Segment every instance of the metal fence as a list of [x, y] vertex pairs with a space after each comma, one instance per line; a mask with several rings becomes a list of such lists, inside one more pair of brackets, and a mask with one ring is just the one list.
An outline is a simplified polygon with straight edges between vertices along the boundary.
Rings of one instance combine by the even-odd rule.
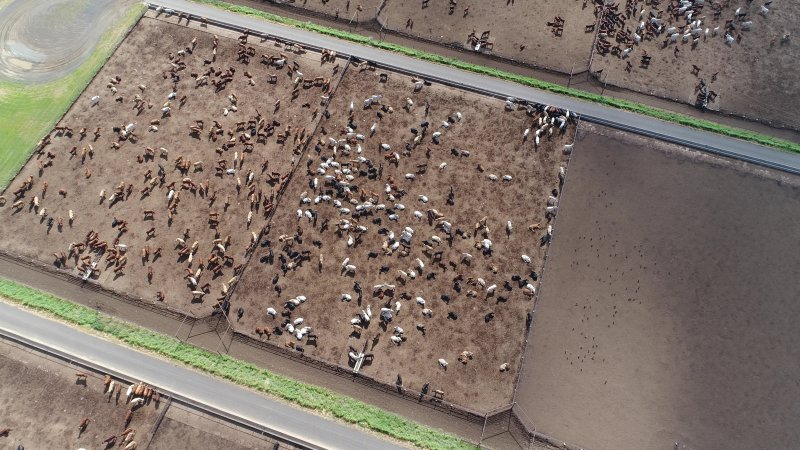
[[[230, 319], [224, 311], [198, 318], [190, 313], [105, 288], [94, 282], [85, 282], [73, 274], [29, 259], [0, 250], [0, 258], [21, 266], [29, 267], [44, 274], [58, 278], [124, 302], [165, 316], [180, 322], [175, 334], [179, 334], [183, 327], [188, 327], [187, 340], [213, 332], [219, 339], [218, 352], [224, 348], [225, 353], [236, 342], [305, 364], [318, 370], [333, 374], [372, 389], [376, 389], [402, 400], [416, 403], [475, 425], [482, 426], [479, 444], [494, 449], [492, 442], [502, 442], [505, 449], [509, 443], [521, 449], [535, 449], [574, 448], [535, 431], [533, 423], [518, 404], [514, 403], [487, 413], [483, 413], [439, 399], [427, 394], [387, 383], [365, 374], [354, 374], [352, 368], [330, 363], [235, 331]], [[280, 186], [276, 198], [277, 205], [292, 177]], [[336, 90], [353, 58], [349, 58], [332, 92]], [[260, 242], [269, 229], [269, 222], [260, 232], [256, 242]], [[245, 30], [227, 24], [213, 23], [213, 25], [240, 31]], [[226, 299], [229, 300], [235, 289], [235, 284], [229, 291]], [[408, 73], [401, 68], [387, 67], [402, 73]], [[249, 261], [255, 250], [249, 256], [245, 268], [249, 267]], [[306, 154], [308, 144], [301, 153]], [[467, 90], [480, 91], [474, 87]], [[497, 97], [496, 93], [487, 94]], [[192, 15], [192, 19], [201, 19]]]
[[83, 289], [90, 290], [140, 308], [143, 308], [175, 320], [182, 320], [189, 317], [190, 319], [194, 317], [189, 313], [154, 301], [150, 301], [106, 288], [93, 281], [89, 280], [85, 281], [71, 270], [64, 270], [45, 264], [40, 261], [24, 257], [4, 250], [0, 250], [0, 258], [7, 262], [39, 272], [49, 277], [53, 277], [71, 284], [79, 286]]
[[486, 418], [486, 414], [435, 398], [430, 394], [423, 394], [422, 392], [408, 389], [384, 382], [368, 375], [362, 373], [354, 374], [352, 368], [338, 365], [279, 346], [270, 342], [256, 339], [248, 335], [233, 331], [232, 341], [242, 344], [305, 364], [318, 370], [339, 376], [344, 380], [357, 383], [363, 386], [381, 391], [401, 400], [415, 403], [477, 425], [483, 424]]

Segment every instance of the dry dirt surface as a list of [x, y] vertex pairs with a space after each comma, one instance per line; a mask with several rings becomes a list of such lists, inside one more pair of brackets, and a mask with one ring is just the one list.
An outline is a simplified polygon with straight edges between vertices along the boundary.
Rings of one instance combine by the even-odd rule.
[[[596, 54], [591, 68], [593, 72], [602, 71], [600, 79], [617, 86], [692, 104], [697, 101], [701, 81], [717, 95], [707, 108], [796, 129], [800, 129], [800, 110], [795, 106], [800, 94], [800, 79], [795, 75], [800, 49], [797, 36], [800, 32], [800, 9], [797, 2], [772, 2], [765, 16], [759, 12], [764, 1], [751, 2], [747, 0], [706, 1], [703, 8], [693, 7], [686, 11], [695, 11], [691, 18], [677, 14], [681, 9], [670, 9], [668, 0], [656, 6], [647, 6], [643, 0], [619, 2], [616, 26], [607, 28], [609, 47], [619, 47], [620, 53]], [[639, 45], [634, 43], [642, 20], [646, 25], [638, 34], [642, 39]], [[646, 68], [641, 62], [645, 54], [652, 59]], [[634, 49], [624, 59], [621, 52], [628, 48]], [[662, 27], [661, 33], [655, 34], [658, 19]], [[737, 9], [748, 14], [737, 19]], [[692, 30], [696, 30], [697, 44], [693, 43]], [[677, 34], [675, 43], [668, 42], [672, 34]], [[726, 44], [726, 33], [732, 37], [733, 42]], [[725, 32], [728, 21], [735, 28]], [[684, 42], [684, 33], [690, 34]], [[784, 41], [783, 36], [792, 35]]]
[[[128, 384], [123, 385], [119, 400], [102, 393], [104, 387], [102, 375], [82, 370], [5, 341], [0, 341], [0, 403], [2, 410], [0, 417], [0, 429], [11, 428], [6, 436], [0, 436], [0, 447], [16, 449], [19, 444], [27, 448], [109, 448], [102, 441], [117, 434], [116, 449], [123, 440], [118, 436], [127, 428], [134, 429], [134, 434], [130, 440], [137, 442], [137, 448], [164, 449], [187, 448], [266, 449], [288, 449], [295, 448], [283, 443], [279, 444], [261, 435], [173, 402], [153, 401], [135, 410], [127, 427], [122, 426], [128, 409], [124, 402]], [[86, 430], [78, 436], [78, 425], [85, 416], [90, 418]], [[82, 371], [88, 375], [86, 383], [77, 382], [75, 374]], [[150, 443], [146, 447], [158, 417], [163, 414], [162, 418]]]
[[247, 5], [250, 4], [257, 7], [259, 3], [275, 3], [305, 9], [313, 12], [325, 14], [336, 18], [350, 20], [354, 22], [363, 22], [371, 20], [375, 18], [379, 7], [383, 0], [236, 0], [235, 3]]
[[262, 436], [242, 429], [236, 426], [213, 419], [208, 416], [172, 403], [148, 449], [157, 450], [172, 450], [179, 448], [244, 450], [269, 448], [274, 450], [296, 448], [280, 443], [277, 447], [275, 442], [267, 440]]
[[[484, 411], [510, 403], [532, 298], [526, 284], [535, 288], [547, 246], [540, 243], [548, 227], [545, 209], [551, 192], [559, 188], [559, 167], [565, 163], [563, 144], [571, 141], [574, 127], [565, 119], [564, 134], [543, 132], [537, 149], [533, 130], [525, 141], [523, 131], [539, 121], [540, 111], [527, 116], [525, 109], [504, 110], [505, 102], [439, 86], [416, 86], [411, 78], [388, 72], [386, 82], [380, 82], [382, 72], [350, 66], [329, 108], [330, 118], [323, 121], [315, 148], [311, 148], [290, 184], [263, 243], [253, 257], [233, 295], [232, 309], [245, 311], [238, 327], [241, 331], [280, 346], [302, 347], [304, 354], [350, 368], [361, 351], [374, 356], [360, 371], [390, 385], [400, 377], [406, 390], [442, 389], [446, 401]], [[390, 311], [391, 321], [383, 326], [379, 315]], [[484, 238], [491, 244], [491, 253], [480, 250]], [[381, 97], [374, 105], [363, 106], [373, 95]], [[268, 316], [268, 307], [278, 312], [275, 318]], [[462, 351], [472, 356], [459, 362]], [[379, 285], [393, 285], [394, 289], [374, 288]], [[369, 324], [358, 315], [371, 316]], [[425, 134], [421, 123], [430, 122]]]
[[[200, 30], [144, 17], [57, 126], [71, 128], [71, 134], [57, 128], [20, 172], [5, 194], [9, 202], [1, 209], [0, 238], [6, 251], [54, 264], [80, 276], [90, 262], [98, 262], [92, 278], [105, 287], [154, 302], [161, 291], [166, 305], [206, 315], [242, 263], [254, 233], [260, 232], [276, 191], [288, 176], [294, 158], [301, 151], [321, 113], [320, 100], [339, 60], [321, 64], [319, 54], [299, 54], [251, 36], [243, 50], [253, 55], [247, 65], [238, 56], [240, 43], [233, 37], [220, 35], [215, 59], [212, 55], [214, 35]], [[262, 63], [262, 54], [285, 62], [283, 68]], [[220, 81], [234, 69], [231, 81], [220, 89], [211, 84]], [[128, 124], [135, 124], [134, 137], [122, 138]], [[288, 72], [290, 67], [299, 67], [305, 81]], [[142, 103], [142, 112], [137, 111], [138, 98]], [[127, 231], [119, 231], [123, 220]], [[95, 95], [100, 101], [92, 107]], [[172, 75], [180, 78], [173, 85]]]
[[797, 295], [800, 290], [800, 179], [601, 128], [581, 134], [569, 167], [552, 249], [548, 260], [516, 400], [541, 432], [573, 444], [596, 449], [665, 449], [710, 449], [797, 448], [800, 436], [796, 425], [800, 410], [797, 374], [800, 369], [800, 334], [794, 321], [800, 312]]
[[[475, 44], [468, 46], [468, 37], [471, 32], [481, 38], [481, 33], [488, 31], [493, 48], [484, 50], [501, 57], [567, 73], [574, 68], [576, 72], [585, 71], [588, 67], [594, 33], [585, 27], [596, 23], [595, 8], [592, 2], [580, 0], [523, 0], [507, 1], [461, 0], [450, 14], [450, 0], [431, 0], [425, 8], [420, 0], [388, 0], [377, 19], [387, 28], [445, 44], [462, 45], [474, 49]], [[556, 23], [558, 18], [564, 19], [560, 26], [549, 26], [548, 23]]]
[[[0, 444], [4, 448], [17, 448], [20, 444], [26, 448], [105, 448], [104, 440], [113, 435], [119, 436], [115, 443], [120, 444], [123, 439], [120, 435], [128, 428], [135, 430], [131, 440], [141, 444], [147, 437], [164, 405], [154, 401], [134, 409], [130, 423], [126, 425], [125, 420], [130, 407], [124, 403], [127, 385], [123, 386], [118, 401], [115, 388], [112, 396], [104, 393], [103, 378], [89, 372], [86, 381], [77, 381], [75, 368], [56, 363], [2, 342], [0, 348], [0, 430], [10, 428], [7, 435], [0, 437]], [[89, 418], [88, 426], [81, 432], [78, 427], [84, 418]]]

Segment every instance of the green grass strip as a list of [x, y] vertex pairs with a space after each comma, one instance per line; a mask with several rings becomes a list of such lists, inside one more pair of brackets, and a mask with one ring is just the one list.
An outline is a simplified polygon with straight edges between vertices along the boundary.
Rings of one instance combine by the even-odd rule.
[[146, 9], [144, 4], [136, 4], [129, 9], [122, 18], [103, 35], [91, 56], [72, 73], [67, 76], [51, 82], [40, 84], [30, 84], [8, 81], [0, 81], [0, 190], [7, 184], [29, 157], [39, 140], [51, 130], [113, 53], [130, 28], [135, 25]]
[[249, 363], [202, 349], [176, 339], [112, 317], [9, 280], [0, 278], [0, 295], [24, 306], [51, 314], [61, 320], [114, 338], [136, 348], [149, 351], [207, 373], [320, 412], [379, 433], [429, 449], [475, 449], [475, 446], [455, 436], [422, 425], [379, 408], [339, 394], [327, 389], [299, 382], [270, 372]]
[[487, 75], [543, 90], [601, 104], [671, 122], [748, 141], [786, 151], [800, 153], [800, 144], [755, 132], [728, 126], [702, 119], [626, 100], [603, 96], [517, 74], [427, 52], [391, 43], [381, 41], [365, 36], [308, 22], [304, 22], [248, 7], [232, 4], [219, 0], [192, 0], [198, 3], [210, 5], [236, 13], [261, 18], [274, 22], [378, 48], [480, 74]]

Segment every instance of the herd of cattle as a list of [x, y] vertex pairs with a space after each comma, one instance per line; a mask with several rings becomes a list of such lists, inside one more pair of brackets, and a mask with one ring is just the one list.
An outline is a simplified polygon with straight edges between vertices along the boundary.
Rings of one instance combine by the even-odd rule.
[[[517, 197], [530, 180], [504, 168], [477, 165], [475, 173], [450, 186], [419, 187], [471, 159], [475, 151], [448, 137], [465, 126], [466, 116], [456, 109], [445, 112], [418, 95], [431, 84], [415, 79], [407, 86], [408, 94], [391, 100], [378, 93], [337, 92], [332, 78], [341, 71], [336, 53], [324, 50], [317, 61], [330, 69], [331, 77], [304, 75], [320, 69], [301, 65], [297, 57], [306, 50], [288, 43], [278, 52], [259, 55], [248, 32], [238, 37], [235, 64], [221, 66], [218, 59], [219, 39], [216, 35], [207, 47], [195, 38], [168, 51], [157, 82], [135, 82], [116, 75], [106, 78], [105, 92], [89, 92], [84, 109], [109, 108], [121, 117], [135, 116], [113, 127], [61, 125], [40, 141], [28, 170], [36, 169], [11, 188], [10, 214], [19, 222], [31, 215], [50, 232], [85, 228], [83, 239], [69, 242], [66, 248], [50, 250], [58, 267], [72, 269], [86, 278], [99, 278], [103, 270], [113, 273], [100, 282], [111, 287], [130, 270], [140, 284], [157, 290], [154, 298], [178, 306], [201, 303], [214, 292], [213, 309], [231, 314], [231, 293], [246, 268], [262, 277], [257, 261], [278, 267], [271, 283], [282, 304], [261, 304], [253, 313], [262, 320], [280, 319], [282, 323], [254, 329], [259, 336], [288, 334], [295, 350], [318, 337], [310, 319], [299, 316], [308, 297], [296, 290], [291, 297], [282, 294], [283, 278], [314, 259], [319, 272], [336, 266], [341, 277], [353, 279], [365, 270], [359, 260], [410, 262], [390, 273], [387, 263], [370, 276], [384, 280], [335, 294], [339, 301], [360, 306], [350, 320], [350, 334], [360, 335], [374, 318], [389, 335], [388, 340], [401, 347], [409, 338], [408, 331], [392, 323], [402, 309], [418, 308], [419, 320], [413, 326], [423, 335], [440, 320], [458, 320], [458, 313], [435, 314], [435, 304], [457, 297], [492, 299], [501, 308], [514, 290], [528, 299], [536, 295], [541, 248], [550, 241], [564, 169], [556, 164], [547, 178], [546, 208], [516, 210], [514, 220], [489, 211], [468, 224], [440, 211], [452, 208], [475, 178], [499, 195], [512, 184]], [[564, 137], [577, 118], [572, 112], [510, 98], [497, 103], [498, 114], [522, 112], [528, 116], [517, 135], [503, 138], [536, 158], [550, 158], [540, 148], [547, 140]], [[495, 260], [496, 240], [525, 232], [536, 247], [512, 256], [528, 270], [511, 276], [500, 269], [509, 257], [504, 249]], [[434, 281], [448, 271], [454, 272], [449, 294], [441, 291], [434, 300], [401, 287]], [[377, 130], [394, 128], [400, 114], [421, 118], [402, 142], [378, 140]], [[287, 95], [254, 107], [237, 88], [268, 89], [277, 84], [288, 85]], [[276, 211], [298, 201], [294, 229], [276, 235], [267, 225]], [[225, 103], [209, 117], [197, 117], [193, 107], [200, 95]], [[303, 102], [300, 126], [277, 119], [283, 108], [295, 108], [313, 93], [316, 100]], [[282, 196], [293, 177], [306, 177], [307, 188], [296, 199]], [[341, 258], [326, 254], [322, 244], [339, 240], [353, 256]], [[58, 196], [48, 195], [47, 173], [60, 175]], [[354, 96], [343, 110], [330, 108], [334, 95]], [[164, 132], [175, 137], [176, 122], [186, 128], [168, 143], [153, 145]], [[478, 258], [490, 269], [487, 275], [471, 276]], [[184, 281], [183, 292], [161, 287], [174, 282], [178, 273]], [[476, 356], [472, 349], [462, 349], [457, 358], [465, 364]], [[109, 168], [120, 167], [109, 187], [102, 187]], [[80, 209], [59, 204], [76, 196], [84, 202]], [[375, 72], [375, 65], [352, 62], [354, 70]], [[363, 357], [367, 346], [349, 349], [351, 360]], [[362, 242], [376, 240], [381, 245], [362, 251]], [[513, 361], [501, 361], [496, 369], [506, 372]], [[494, 311], [480, 316], [487, 324], [495, 318]], [[90, 208], [94, 223], [81, 225]], [[238, 320], [245, 314], [244, 303], [235, 310]], [[390, 74], [381, 72], [375, 79], [384, 83]], [[448, 362], [444, 354], [437, 363], [446, 370]], [[247, 264], [257, 249], [263, 256]], [[364, 296], [377, 304], [360, 305]], [[441, 158], [444, 146], [451, 161]], [[135, 254], [142, 264], [131, 264]]]
[[[645, 41], [661, 40], [661, 49], [672, 49], [673, 57], [681, 57], [683, 45], [689, 45], [689, 50], [683, 50], [683, 54], [688, 54], [702, 44], [713, 39], [722, 39], [725, 45], [732, 47], [742, 41], [746, 35], [756, 29], [752, 15], [758, 15], [767, 20], [774, 5], [772, 0], [756, 5], [750, 0], [744, 6], [733, 9], [729, 0], [668, 0], [665, 8], [660, 0], [646, 2], [642, 5], [640, 0], [627, 0], [623, 11], [618, 3], [607, 4], [600, 0], [596, 0], [595, 12], [599, 17], [598, 37], [595, 44], [595, 51], [602, 56], [609, 54], [626, 60], [626, 71], [630, 73], [634, 65], [630, 60], [635, 53], [640, 53], [638, 66], [647, 70], [653, 57], [645, 50], [635, 51]], [[706, 109], [709, 103], [714, 101], [717, 94], [708, 88], [708, 83], [716, 81], [719, 72], [710, 75], [710, 82], [701, 77], [696, 87], [696, 107]], [[769, 43], [770, 47], [789, 44], [792, 33], [784, 31]], [[693, 65], [692, 75], [700, 77], [700, 61]], [[765, 40], [765, 37], [756, 35], [754, 39]], [[629, 25], [628, 21], [634, 21], [633, 26]]]
[[[276, 206], [276, 196], [289, 180], [290, 158], [261, 149], [274, 145], [294, 161], [312, 137], [306, 125], [318, 119], [331, 90], [330, 77], [303, 75], [298, 57], [306, 51], [298, 46], [287, 45], [282, 51], [260, 55], [260, 65], [270, 70], [260, 76], [248, 66], [255, 53], [247, 32], [239, 37], [236, 61], [244, 67], [220, 67], [217, 61], [218, 39], [215, 35], [209, 48], [198, 49], [197, 38], [169, 52], [158, 86], [137, 83], [115, 74], [107, 79], [106, 93], [89, 93], [88, 111], [105, 106], [123, 117], [134, 115], [133, 119], [111, 127], [59, 125], [40, 141], [34, 154], [36, 174], [24, 177], [0, 199], [0, 207], [9, 203], [12, 217], [26, 210], [46, 226], [47, 235], [86, 228], [82, 239], [69, 242], [66, 248], [49, 250], [57, 267], [74, 268], [86, 279], [101, 277], [103, 258], [115, 281], [129, 273], [146, 277], [147, 286], [181, 272], [188, 288], [185, 295], [163, 288], [154, 293], [157, 300], [179, 305], [186, 299], [200, 304], [215, 288], [202, 278], [222, 278], [214, 306], [228, 308], [226, 297], [229, 287], [235, 283], [248, 254], [254, 249], [263, 225], [254, 224], [256, 217], [268, 218]], [[257, 107], [250, 115], [239, 111], [240, 99], [229, 87], [234, 80], [256, 89], [255, 85], [287, 90], [268, 106]], [[226, 104], [215, 118], [192, 118], [178, 142], [173, 139], [175, 123], [185, 122], [196, 96], [218, 95]], [[309, 116], [300, 118], [300, 126], [294, 126], [279, 117], [282, 107], [303, 101]], [[335, 76], [339, 69], [336, 53], [324, 51], [321, 60]], [[109, 188], [104, 178], [111, 166], [126, 167], [135, 160], [134, 169], [117, 171]], [[159, 266], [163, 271], [168, 248], [178, 261], [159, 277]], [[187, 148], [186, 142], [206, 141], [213, 152]], [[206, 217], [205, 224], [189, 225], [186, 220], [196, 214]], [[48, 191], [49, 183], [62, 183], [55, 198]], [[94, 206], [88, 201], [87, 189], [97, 189]], [[322, 97], [315, 109], [309, 99], [317, 91]], [[160, 100], [153, 97], [167, 85], [167, 94]], [[177, 233], [171, 231], [176, 223], [184, 224]], [[128, 264], [135, 258], [141, 259], [141, 266]], [[141, 206], [125, 205], [137, 198]], [[77, 172], [74, 177], [64, 176], [64, 171]], [[91, 219], [101, 214], [101, 223]], [[161, 140], [159, 134], [170, 133]]]

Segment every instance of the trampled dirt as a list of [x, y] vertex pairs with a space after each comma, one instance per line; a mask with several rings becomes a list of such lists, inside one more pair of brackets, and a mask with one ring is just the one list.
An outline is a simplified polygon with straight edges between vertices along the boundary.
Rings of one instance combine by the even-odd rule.
[[[336, 87], [335, 65], [344, 70], [344, 61], [321, 63], [318, 55], [297, 53], [251, 36], [241, 50], [254, 46], [249, 65], [237, 60], [238, 42], [221, 33], [216, 60], [212, 62], [212, 34], [144, 17], [60, 124], [72, 133], [54, 132], [49, 143], [29, 161], [10, 187], [0, 231], [7, 252], [53, 264], [79, 277], [91, 261], [99, 263], [93, 279], [104, 287], [152, 302], [163, 292], [165, 305], [203, 315], [209, 314], [224, 289], [229, 286], [272, 205], [271, 196], [287, 178], [293, 164], [301, 165], [279, 206], [268, 238], [275, 252], [272, 264], [261, 263], [268, 249], [259, 245], [245, 284], [236, 288], [231, 315], [243, 308], [238, 330], [255, 335], [256, 327], [271, 330], [278, 322], [266, 319], [267, 305], [281, 310], [283, 302], [302, 294], [314, 299], [298, 309], [318, 337], [316, 348], [305, 345], [307, 354], [347, 367], [351, 347], [375, 355], [362, 372], [390, 384], [400, 375], [406, 390], [443, 389], [447, 401], [483, 411], [510, 403], [531, 302], [526, 285], [536, 286], [546, 247], [539, 244], [547, 231], [546, 200], [559, 185], [558, 169], [566, 160], [561, 147], [572, 139], [572, 125], [542, 133], [540, 146], [534, 145], [542, 111], [505, 111], [503, 102], [439, 86], [424, 86], [416, 93], [413, 79], [388, 72], [386, 82], [366, 66], [351, 67], [347, 80], [334, 95], [329, 117], [314, 137], [315, 120], [322, 117], [321, 97], [328, 98], [320, 84], [297, 82], [298, 73], [260, 63], [262, 53], [297, 64], [307, 80], [322, 77]], [[348, 248], [347, 236], [333, 232], [347, 215], [332, 206], [333, 200], [303, 208], [319, 212], [317, 228], [295, 216], [301, 193], [317, 177], [321, 196], [331, 189], [322, 175], [306, 176], [334, 154], [328, 139], [342, 139], [351, 101], [362, 142], [337, 149], [340, 161], [355, 170], [352, 159], [368, 156], [380, 177], [353, 172], [363, 184], [351, 201], [370, 198], [389, 207], [359, 221], [370, 231], [350, 235], [359, 242]], [[294, 249], [312, 250], [313, 258], [279, 281], [283, 294], [277, 295], [271, 282], [280, 264], [280, 235], [296, 233], [299, 224], [309, 233]], [[418, 230], [407, 255], [383, 255], [381, 227], [393, 231], [396, 248], [405, 225]], [[368, 305], [358, 306], [353, 282], [359, 281], [376, 315], [371, 327], [351, 336], [353, 316]], [[249, 121], [260, 112], [265, 123], [281, 122], [263, 141], [245, 136]], [[379, 309], [386, 302], [403, 307], [388, 330], [377, 332]], [[234, 67], [232, 81], [217, 93], [212, 85], [195, 84], [212, 66], [209, 83]], [[409, 130], [428, 119], [430, 131], [414, 150], [403, 150], [414, 137]], [[399, 285], [391, 301], [372, 296], [372, 286], [384, 281]], [[362, 109], [366, 93], [382, 95], [383, 119], [378, 118], [380, 105]], [[358, 266], [355, 276], [342, 276], [339, 268], [346, 255]], [[135, 139], [119, 139], [127, 123], [136, 123]], [[415, 297], [425, 298], [433, 317], [424, 317]], [[396, 325], [404, 329], [400, 347], [391, 341]], [[452, 223], [453, 242], [449, 245], [441, 221]], [[396, 280], [400, 271], [419, 273], [404, 284]], [[491, 239], [492, 256], [482, 255], [481, 240]], [[322, 276], [316, 266], [321, 251], [326, 259]], [[462, 351], [473, 356], [464, 366], [457, 360]], [[32, 183], [15, 198], [13, 193], [30, 178]], [[278, 346], [298, 339], [272, 337]], [[139, 116], [134, 106], [139, 98], [146, 104]], [[476, 230], [475, 224], [486, 216], [486, 230]], [[392, 195], [384, 192], [386, 182], [395, 186]], [[220, 260], [217, 274], [212, 273], [212, 260]], [[397, 151], [398, 165], [385, 158]], [[352, 302], [340, 302], [344, 292], [352, 296]], [[446, 371], [437, 363], [440, 357], [449, 363]], [[284, 145], [277, 141], [292, 126]], [[275, 84], [267, 82], [270, 73], [278, 74]], [[422, 354], [427, 364], [411, 364]], [[394, 148], [388, 153], [379, 146], [384, 142]], [[442, 133], [438, 144], [432, 142], [433, 133]], [[170, 70], [180, 77], [174, 88]], [[330, 221], [325, 232], [318, 231], [323, 221]], [[300, 155], [310, 139], [309, 155]], [[91, 106], [94, 95], [101, 96], [98, 105]], [[290, 100], [296, 82], [298, 98]], [[169, 101], [170, 115], [161, 114]], [[210, 137], [217, 121], [220, 132]], [[404, 109], [408, 97], [415, 105]], [[118, 231], [124, 219], [127, 231]], [[453, 204], [447, 202], [452, 186]]]
[[[322, 122], [318, 144], [295, 174], [266, 237], [271, 247], [259, 247], [234, 294], [232, 311], [244, 307], [239, 330], [278, 345], [302, 346], [304, 353], [347, 368], [355, 364], [350, 352], [375, 355], [360, 371], [392, 385], [400, 377], [406, 390], [444, 390], [446, 401], [484, 411], [510, 403], [526, 328], [526, 316], [533, 303], [523, 287], [529, 283], [536, 287], [546, 248], [539, 241], [546, 233], [545, 206], [551, 191], [559, 188], [558, 168], [566, 162], [562, 145], [571, 141], [573, 126], [568, 126], [564, 135], [543, 133], [539, 147], [535, 148], [533, 131], [525, 142], [522, 132], [537, 120], [526, 115], [525, 110], [504, 111], [504, 102], [438, 86], [424, 86], [415, 93], [412, 78], [391, 73], [381, 82], [381, 72], [351, 66], [330, 106], [331, 118]], [[273, 331], [284, 322], [299, 320], [294, 333], [310, 326], [316, 343], [282, 329], [282, 336]], [[370, 323], [355, 331], [351, 321], [369, 308], [372, 315]], [[334, 151], [329, 141], [346, 138], [348, 123], [356, 137]], [[426, 136], [414, 147], [412, 127], [421, 133], [424, 120], [430, 123]], [[352, 185], [352, 194], [339, 196], [333, 178]], [[292, 311], [284, 309], [284, 303], [301, 295], [308, 299]], [[384, 327], [379, 319], [382, 307], [391, 310], [393, 320]], [[476, 248], [485, 237], [491, 240], [491, 256]], [[401, 236], [407, 226], [414, 232], [405, 252]], [[384, 283], [396, 286], [394, 292], [381, 294], [373, 287]], [[441, 220], [450, 222], [454, 240], [449, 244]], [[380, 95], [379, 103], [364, 109], [364, 98]], [[458, 359], [462, 352], [473, 353], [464, 365]], [[476, 223], [485, 218], [486, 230], [476, 228]], [[268, 316], [268, 307], [279, 313], [275, 319]], [[433, 140], [433, 133], [441, 133], [438, 145]], [[437, 361], [442, 357], [447, 363], [446, 370]], [[444, 219], [430, 221], [438, 212]], [[356, 284], [363, 290], [359, 300]], [[470, 263], [462, 254], [472, 254]], [[521, 255], [531, 258], [527, 265]], [[399, 157], [397, 165], [389, 159]]]
[[[568, 73], [573, 69], [580, 73], [588, 68], [595, 28], [587, 28], [595, 23], [595, 8], [591, 2], [575, 0], [519, 0], [506, 2], [473, 0], [459, 1], [451, 14], [449, 0], [431, 0], [426, 8], [421, 1], [404, 1], [388, 0], [377, 19], [387, 28], [442, 43], [468, 46], [474, 49], [475, 45], [468, 45], [468, 35], [473, 32], [479, 37], [488, 30], [492, 48], [482, 50], [501, 57], [545, 68]], [[564, 19], [560, 26], [549, 26], [548, 23], [558, 23], [558, 18]]]
[[[318, 54], [299, 54], [252, 37], [243, 50], [253, 54], [248, 65], [238, 59], [239, 43], [230, 37], [220, 36], [216, 57], [212, 57], [213, 34], [144, 17], [58, 125], [72, 128], [72, 135], [52, 132], [50, 143], [32, 157], [6, 191], [7, 202], [0, 225], [0, 235], [6, 251], [52, 263], [80, 276], [86, 263], [97, 262], [98, 272], [91, 277], [106, 287], [154, 302], [160, 290], [167, 305], [201, 315], [207, 314], [244, 259], [244, 252], [263, 225], [270, 198], [281, 184], [319, 116], [322, 83], [298, 82], [295, 99], [292, 93], [299, 74], [288, 74], [288, 67], [301, 69], [306, 80], [330, 80], [338, 60], [322, 65]], [[126, 265], [107, 258], [112, 252], [99, 253], [104, 243], [109, 250], [125, 249]], [[287, 61], [282, 69], [262, 63], [262, 54]], [[235, 71], [229, 84], [218, 90], [213, 86], [232, 67]], [[135, 138], [122, 139], [117, 131], [135, 123]], [[260, 113], [259, 137], [247, 124]], [[18, 196], [12, 195], [30, 176], [33, 184]], [[193, 299], [192, 291], [207, 291], [202, 301]], [[174, 74], [180, 78], [174, 85], [169, 71], [186, 64]], [[94, 253], [87, 235], [92, 230], [96, 235]], [[72, 253], [69, 248], [88, 242], [87, 248]], [[140, 114], [135, 107], [137, 98], [146, 104]], [[218, 259], [217, 272], [211, 271], [210, 258]], [[197, 83], [212, 68], [207, 84]], [[119, 221], [127, 222], [127, 232], [120, 232]], [[25, 204], [19, 208], [9, 207], [17, 200]], [[193, 251], [179, 255], [180, 249], [194, 247]], [[167, 104], [171, 110], [169, 116], [161, 113]], [[91, 97], [99, 96], [99, 103], [93, 107]], [[195, 37], [194, 52], [186, 51]], [[198, 267], [208, 268], [196, 278]], [[203, 128], [195, 133], [189, 129], [196, 126]], [[100, 135], [95, 140], [94, 131], [99, 127]], [[191, 273], [197, 284], [186, 278]], [[80, 129], [88, 129], [82, 139]]]
[[[124, 421], [131, 405], [126, 405], [126, 391], [128, 386], [124, 385], [118, 400], [115, 393], [104, 394], [103, 377], [90, 372], [85, 382], [77, 380], [75, 373], [85, 371], [54, 362], [1, 341], [0, 343], [0, 429], [10, 428], [8, 435], [0, 438], [3, 448], [15, 448], [19, 445], [30, 448], [104, 448], [103, 440], [113, 435], [120, 436], [128, 427], [134, 430], [133, 440], [140, 444], [146, 440], [157, 418], [164, 406], [164, 402], [152, 402], [135, 408], [130, 423], [126, 426]], [[90, 419], [84, 431], [79, 432], [79, 425], [85, 417]], [[116, 442], [121, 443], [123, 438], [119, 437]]]
[[800, 438], [793, 424], [800, 415], [797, 380], [799, 335], [794, 319], [798, 313], [800, 233], [795, 225], [800, 222], [800, 181], [795, 177], [600, 128], [592, 130], [583, 126], [571, 161], [553, 243], [544, 277], [516, 400], [535, 424], [536, 430], [576, 445], [600, 449], [671, 449], [676, 442], [686, 449], [719, 448], [741, 449], [794, 447]]
[[[0, 429], [11, 428], [8, 435], [0, 438], [3, 448], [15, 448], [19, 445], [30, 448], [108, 448], [101, 442], [112, 435], [118, 436], [115, 448], [122, 442], [121, 434], [127, 427], [135, 430], [131, 440], [137, 442], [137, 448], [144, 448], [148, 442], [151, 449], [198, 448], [228, 448], [241, 449], [272, 448], [275, 443], [261, 435], [243, 429], [233, 424], [216, 419], [196, 410], [162, 400], [135, 409], [128, 427], [122, 426], [129, 407], [125, 405], [126, 384], [119, 398], [102, 393], [104, 388], [102, 376], [28, 350], [28, 349], [0, 340], [0, 402], [3, 406], [0, 416]], [[90, 420], [84, 432], [78, 434], [78, 425], [85, 416]], [[150, 442], [150, 436], [160, 414], [165, 415]], [[77, 371], [88, 375], [86, 383], [76, 381]], [[288, 449], [293, 447], [280, 443], [279, 449]]]

